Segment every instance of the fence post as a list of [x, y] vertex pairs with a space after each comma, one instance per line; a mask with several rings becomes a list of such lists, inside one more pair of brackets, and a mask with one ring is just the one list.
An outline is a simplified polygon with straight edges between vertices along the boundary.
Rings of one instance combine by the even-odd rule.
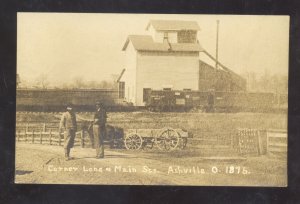
[[254, 142], [257, 144], [256, 149], [257, 147], [257, 152], [258, 156], [261, 155], [261, 151], [260, 146], [262, 145], [260, 145], [259, 130], [255, 129], [253, 130], [254, 132], [253, 136], [256, 141]]
[[25, 131], [28, 132], [29, 122], [28, 124], [27, 122]]
[[29, 127], [29, 123], [26, 123], [25, 134], [25, 142], [27, 142], [27, 134]]
[[265, 130], [259, 130], [258, 140], [259, 142], [259, 147], [261, 155], [265, 155], [267, 152], [267, 131]]
[[239, 141], [239, 153], [242, 153], [242, 140], [244, 135], [244, 131], [246, 130], [243, 129], [241, 130], [239, 130], [239, 135], [238, 133]]
[[85, 131], [81, 130], [81, 135], [80, 133], [81, 137], [81, 146], [83, 149], [85, 145], [84, 140], [84, 132]]
[[46, 123], [44, 123], [43, 126], [43, 132], [47, 131], [46, 130]]
[[32, 130], [32, 143], [34, 143], [34, 130]]
[[261, 146], [260, 132], [258, 129], [256, 135], [257, 139], [257, 143], [258, 155], [262, 155], [262, 146], [261, 148], [262, 144]]
[[25, 130], [24, 134], [25, 132], [24, 137], [25, 137], [24, 141], [27, 142], [27, 132], [25, 128]]
[[61, 146], [61, 132], [59, 130], [58, 137], [59, 137], [58, 140], [58, 145]]
[[40, 136], [40, 144], [42, 144], [42, 136], [44, 131], [42, 130], [41, 129]]
[[52, 133], [50, 128], [49, 137], [49, 144], [52, 145]]
[[266, 132], [267, 136], [266, 137], [267, 143], [266, 141], [267, 145], [266, 143], [267, 147], [267, 153], [269, 153], [269, 134], [267, 130]]

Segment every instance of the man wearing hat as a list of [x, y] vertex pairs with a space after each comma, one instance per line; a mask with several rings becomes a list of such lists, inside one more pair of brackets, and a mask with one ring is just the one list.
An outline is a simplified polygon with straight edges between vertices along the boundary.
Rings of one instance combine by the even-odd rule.
[[208, 96], [207, 101], [208, 99], [208, 105], [207, 112], [214, 112], [215, 97], [215, 94], [213, 89], [212, 89], [210, 90], [209, 91]]
[[96, 158], [104, 158], [104, 146], [103, 142], [105, 135], [106, 132], [105, 127], [107, 116], [106, 111], [102, 103], [98, 101], [97, 103], [96, 101], [96, 111], [94, 116], [93, 127], [94, 140], [94, 144], [96, 151]]
[[70, 154], [70, 150], [74, 145], [74, 141], [77, 129], [76, 116], [74, 111], [73, 110], [73, 106], [71, 103], [67, 105], [67, 109], [65, 113], [64, 112], [61, 118], [59, 130], [59, 132], [60, 134], [63, 128], [64, 130], [64, 147], [66, 161], [71, 159]]

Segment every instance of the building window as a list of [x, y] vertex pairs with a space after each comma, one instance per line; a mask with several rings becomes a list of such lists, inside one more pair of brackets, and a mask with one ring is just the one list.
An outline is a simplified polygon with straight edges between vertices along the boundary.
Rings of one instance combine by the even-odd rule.
[[184, 31], [179, 31], [177, 34], [178, 43], [196, 43], [197, 41], [197, 33], [196, 31], [188, 30], [182, 30]]
[[168, 33], [166, 32], [164, 32], [164, 36], [163, 41], [165, 41], [163, 42], [168, 41]]
[[164, 38], [167, 39], [168, 37], [168, 33], [166, 32], [164, 32]]

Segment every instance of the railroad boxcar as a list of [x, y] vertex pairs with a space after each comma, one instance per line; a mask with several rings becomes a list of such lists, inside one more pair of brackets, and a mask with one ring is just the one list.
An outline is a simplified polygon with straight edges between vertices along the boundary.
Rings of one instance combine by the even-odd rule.
[[[144, 94], [145, 105], [149, 110], [154, 111], [188, 111], [194, 108], [200, 109], [204, 111], [211, 111], [209, 106], [213, 105], [214, 111], [223, 112], [253, 111], [259, 111], [268, 112], [279, 108], [283, 109], [287, 109], [287, 98], [282, 94], [280, 95], [272, 93], [262, 93], [240, 92], [224, 92], [204, 91], [180, 90], [149, 90]], [[210, 104], [209, 99], [210, 94], [213, 96], [213, 104]]]
[[120, 100], [118, 100], [118, 94], [117, 90], [113, 89], [50, 89], [17, 89], [16, 100], [17, 110], [34, 111], [64, 111], [66, 103], [73, 103], [78, 111], [93, 111], [95, 108], [95, 101], [102, 101], [108, 108], [112, 108], [120, 106]]

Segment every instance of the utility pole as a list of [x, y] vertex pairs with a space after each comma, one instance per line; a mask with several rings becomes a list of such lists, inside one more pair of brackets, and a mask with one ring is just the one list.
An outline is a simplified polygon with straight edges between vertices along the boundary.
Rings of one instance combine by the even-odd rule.
[[219, 20], [217, 20], [217, 24], [216, 39], [216, 61], [215, 68], [217, 71], [218, 67], [218, 44], [219, 30]]

